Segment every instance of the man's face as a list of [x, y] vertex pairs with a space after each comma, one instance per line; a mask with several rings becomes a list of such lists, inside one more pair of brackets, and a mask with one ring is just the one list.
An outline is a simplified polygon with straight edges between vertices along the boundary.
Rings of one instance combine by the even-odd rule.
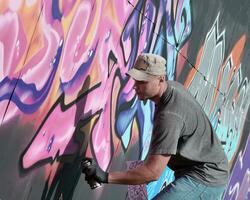
[[151, 78], [146, 81], [139, 81], [135, 80], [134, 87], [133, 87], [135, 90], [137, 95], [140, 100], [145, 100], [150, 99], [155, 96], [159, 93], [160, 85], [160, 81], [159, 77], [155, 76], [152, 76]]

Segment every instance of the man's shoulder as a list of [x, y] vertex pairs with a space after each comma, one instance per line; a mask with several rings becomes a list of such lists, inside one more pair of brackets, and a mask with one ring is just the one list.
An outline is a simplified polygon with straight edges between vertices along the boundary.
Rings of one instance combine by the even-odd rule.
[[186, 90], [185, 86], [181, 83], [177, 81], [173, 80], [168, 80], [166, 81], [169, 86], [175, 88], [181, 88], [185, 90]]

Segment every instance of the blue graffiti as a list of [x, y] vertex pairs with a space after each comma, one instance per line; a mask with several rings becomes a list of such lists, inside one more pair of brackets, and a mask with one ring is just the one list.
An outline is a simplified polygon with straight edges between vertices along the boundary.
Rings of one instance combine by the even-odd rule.
[[60, 13], [59, 4], [59, 0], [53, 0], [52, 3], [52, 15], [54, 19], [59, 19], [57, 20], [61, 21], [62, 15], [61, 11]]
[[175, 179], [174, 173], [171, 169], [167, 167], [163, 172], [158, 181], [155, 181], [151, 182], [147, 185], [147, 189], [148, 199], [152, 199], [153, 198], [170, 183]]

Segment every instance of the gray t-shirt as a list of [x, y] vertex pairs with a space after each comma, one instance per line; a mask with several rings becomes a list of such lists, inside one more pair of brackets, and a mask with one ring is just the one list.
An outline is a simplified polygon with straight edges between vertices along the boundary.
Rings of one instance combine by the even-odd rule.
[[179, 83], [175, 81], [167, 81], [168, 85], [167, 89], [162, 96], [159, 103], [156, 105], [154, 119], [154, 125], [149, 154], [162, 154], [171, 155], [168, 165], [175, 173], [176, 178], [186, 174], [194, 178], [199, 180], [205, 184], [210, 186], [225, 185], [228, 180], [228, 161], [221, 144], [208, 118], [202, 108], [192, 95]]

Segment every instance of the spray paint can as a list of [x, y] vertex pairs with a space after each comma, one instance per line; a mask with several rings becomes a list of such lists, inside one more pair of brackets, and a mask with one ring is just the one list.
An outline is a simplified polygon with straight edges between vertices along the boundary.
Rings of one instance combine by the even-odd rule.
[[[81, 163], [82, 168], [82, 172], [86, 175], [87, 171], [87, 169], [90, 165], [91, 167], [91, 163], [90, 161], [86, 159], [87, 160], [83, 160]], [[101, 183], [97, 182], [94, 178], [89, 180], [88, 179], [89, 186], [90, 184], [91, 189], [95, 189], [101, 187]]]

